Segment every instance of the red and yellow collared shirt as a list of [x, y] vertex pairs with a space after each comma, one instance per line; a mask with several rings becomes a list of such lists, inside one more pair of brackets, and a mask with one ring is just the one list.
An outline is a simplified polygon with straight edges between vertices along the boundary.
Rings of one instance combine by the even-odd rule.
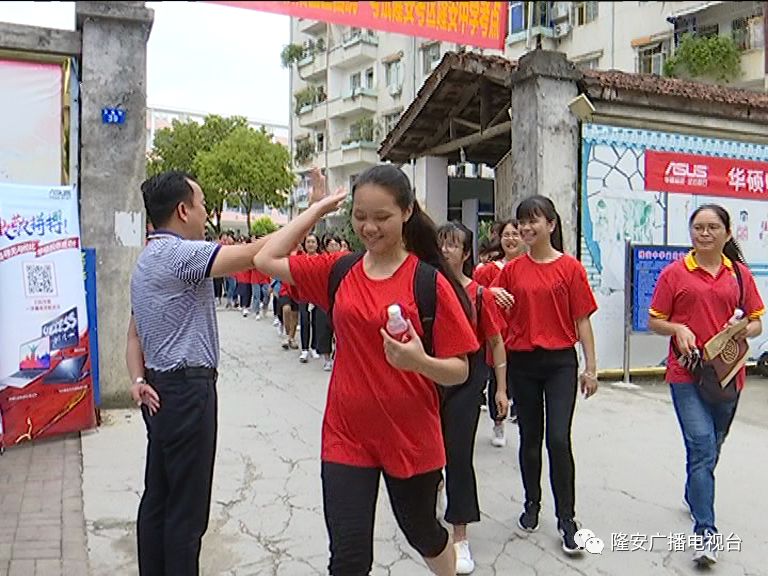
[[[696, 336], [699, 348], [721, 330], [732, 316], [735, 309], [743, 305], [739, 302], [740, 292], [734, 266], [738, 266], [742, 278], [744, 293], [743, 311], [751, 319], [759, 318], [764, 312], [764, 306], [751, 272], [745, 265], [732, 261], [723, 255], [721, 266], [715, 277], [697, 264], [693, 250], [686, 257], [669, 265], [662, 271], [654, 292], [649, 313], [653, 317], [686, 325]], [[693, 381], [693, 376], [678, 364], [676, 356], [670, 345], [666, 375], [667, 382], [681, 383]], [[743, 386], [744, 374], [743, 369], [738, 376], [737, 384], [739, 389]]]

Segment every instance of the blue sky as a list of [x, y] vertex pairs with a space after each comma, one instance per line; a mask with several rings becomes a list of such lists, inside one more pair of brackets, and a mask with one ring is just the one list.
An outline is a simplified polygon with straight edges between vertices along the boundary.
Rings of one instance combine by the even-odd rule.
[[[280, 66], [280, 51], [289, 41], [290, 19], [285, 16], [210, 4], [203, 2], [146, 2], [156, 13], [148, 48], [148, 102], [150, 106], [179, 108], [225, 115], [238, 114], [265, 121], [287, 124], [289, 115], [289, 73]], [[74, 2], [30, 2], [0, 2], [0, 21], [68, 29], [74, 29]]]

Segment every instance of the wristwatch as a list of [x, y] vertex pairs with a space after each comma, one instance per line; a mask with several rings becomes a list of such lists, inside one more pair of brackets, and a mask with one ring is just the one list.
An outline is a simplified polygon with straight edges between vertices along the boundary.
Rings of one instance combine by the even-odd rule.
[[146, 380], [142, 377], [137, 377], [134, 382], [134, 384], [138, 385], [142, 384], [146, 384]]

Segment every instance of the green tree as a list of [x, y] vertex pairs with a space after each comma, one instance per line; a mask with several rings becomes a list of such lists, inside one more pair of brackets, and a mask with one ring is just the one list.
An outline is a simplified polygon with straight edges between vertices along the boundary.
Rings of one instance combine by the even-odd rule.
[[235, 128], [229, 135], [210, 150], [197, 155], [195, 166], [195, 171], [215, 193], [218, 199], [237, 198], [245, 210], [247, 217], [247, 229], [251, 229], [250, 212], [256, 202], [278, 207], [285, 205], [290, 190], [294, 182], [294, 178], [290, 165], [290, 154], [284, 146], [272, 141], [272, 137], [264, 129], [256, 130], [247, 126]]
[[719, 83], [728, 83], [739, 78], [742, 74], [741, 61], [741, 53], [731, 37], [716, 35], [703, 37], [686, 34], [683, 38], [674, 55], [667, 59], [664, 65], [664, 75], [681, 78], [693, 78], [709, 80]]
[[269, 216], [262, 216], [254, 221], [251, 225], [250, 229], [252, 235], [261, 237], [276, 231], [279, 228]]
[[199, 155], [208, 152], [225, 139], [237, 128], [244, 128], [248, 126], [246, 118], [237, 116], [226, 118], [216, 115], [205, 116], [203, 125], [191, 120], [184, 122], [174, 120], [170, 128], [161, 129], [156, 133], [146, 170], [150, 176], [169, 170], [178, 170], [188, 172], [194, 175], [202, 187], [209, 212], [209, 220], [216, 233], [220, 233], [220, 220], [224, 201], [230, 198], [227, 190], [218, 188], [217, 184], [221, 181], [221, 177], [210, 170], [204, 175], [197, 173], [196, 164]]

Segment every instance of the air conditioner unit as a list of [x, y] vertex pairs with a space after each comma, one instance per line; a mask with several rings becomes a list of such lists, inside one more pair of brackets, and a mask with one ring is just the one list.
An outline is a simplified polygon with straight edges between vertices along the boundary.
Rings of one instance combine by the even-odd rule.
[[569, 34], [571, 30], [571, 25], [568, 23], [559, 23], [554, 26], [553, 33], [553, 38], [561, 38]]
[[400, 95], [402, 91], [402, 85], [398, 83], [399, 84], [390, 84], [388, 87], [388, 91], [390, 95], [390, 96], [395, 97]]
[[555, 22], [568, 19], [570, 10], [570, 2], [565, 2], [559, 1], [553, 3], [551, 10], [551, 20]]

